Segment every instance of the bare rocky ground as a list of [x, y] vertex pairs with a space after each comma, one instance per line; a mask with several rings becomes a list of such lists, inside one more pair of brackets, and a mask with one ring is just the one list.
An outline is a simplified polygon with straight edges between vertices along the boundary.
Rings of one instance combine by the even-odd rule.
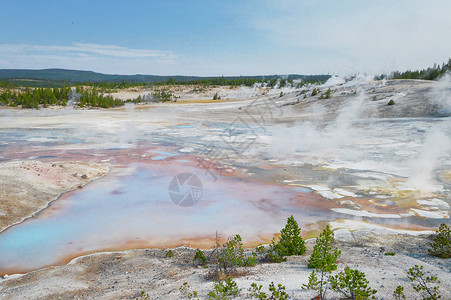
[[[382, 118], [401, 118], [406, 117], [410, 118], [421, 117], [440, 117], [449, 116], [449, 111], [442, 106], [440, 93], [437, 87], [437, 83], [433, 81], [415, 80], [390, 80], [386, 82], [376, 81], [354, 86], [345, 85], [341, 86], [331, 86], [332, 97], [328, 99], [320, 99], [321, 95], [325, 93], [328, 88], [326, 87], [321, 88], [316, 96], [311, 96], [311, 88], [305, 93], [307, 97], [305, 99], [303, 94], [298, 93], [296, 100], [285, 104], [293, 105], [299, 115], [306, 115], [310, 118], [316, 112], [321, 120], [325, 118], [334, 119], [339, 111], [341, 105], [347, 101], [360, 96], [363, 90], [365, 99], [365, 104], [361, 113], [363, 117]], [[393, 99], [394, 105], [386, 105]], [[287, 93], [286, 98], [291, 97]]]
[[[2, 280], [0, 284], [0, 297], [5, 299], [135, 299], [143, 291], [149, 294], [150, 299], [177, 299], [182, 296], [178, 289], [186, 281], [192, 291], [198, 291], [200, 299], [207, 298], [207, 292], [213, 289], [214, 282], [205, 278], [209, 270], [215, 267], [212, 263], [206, 268], [195, 266], [193, 260], [195, 249], [175, 248], [173, 258], [165, 258], [166, 250], [142, 249], [108, 253], [100, 253], [81, 257], [64, 266], [51, 267], [21, 275], [14, 275]], [[337, 270], [342, 270], [345, 265], [365, 272], [371, 287], [377, 289], [376, 299], [393, 299], [392, 294], [398, 284], [404, 286], [407, 299], [421, 299], [413, 290], [406, 274], [407, 270], [416, 264], [423, 265], [426, 272], [439, 277], [442, 282], [440, 290], [443, 299], [451, 299], [451, 260], [430, 257], [427, 253], [427, 244], [431, 241], [431, 236], [380, 235], [363, 231], [353, 232], [351, 240], [349, 234], [337, 234], [338, 246], [342, 252]], [[301, 285], [307, 283], [311, 270], [307, 268], [307, 262], [315, 241], [311, 238], [307, 243], [307, 255], [289, 257], [287, 261], [279, 264], [270, 264], [266, 263], [242, 270], [245, 275], [233, 278], [243, 290], [240, 299], [247, 299], [247, 290], [253, 282], [261, 284], [266, 288], [271, 281], [283, 284], [292, 299], [309, 299], [315, 295], [315, 291], [303, 291]], [[339, 299], [339, 295], [329, 291], [328, 299]], [[395, 251], [395, 256], [384, 256], [385, 251]]]

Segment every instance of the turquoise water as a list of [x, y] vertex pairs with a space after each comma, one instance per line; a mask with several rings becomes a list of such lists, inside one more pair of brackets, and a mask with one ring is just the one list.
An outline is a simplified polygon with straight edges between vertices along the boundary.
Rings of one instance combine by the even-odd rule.
[[163, 151], [157, 151], [153, 150], [150, 152], [154, 153], [161, 154], [161, 155], [154, 156], [150, 159], [155, 160], [163, 160], [169, 157], [178, 156], [181, 154], [172, 153]]

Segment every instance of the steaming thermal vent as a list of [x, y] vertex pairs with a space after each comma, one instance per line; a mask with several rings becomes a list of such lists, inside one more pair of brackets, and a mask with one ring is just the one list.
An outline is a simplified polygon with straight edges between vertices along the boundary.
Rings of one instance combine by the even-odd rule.
[[74, 105], [74, 104], [78, 103], [79, 100], [82, 95], [81, 93], [77, 93], [75, 90], [75, 88], [72, 89], [72, 90], [70, 99], [67, 102], [67, 106], [69, 109], [73, 109]]
[[445, 117], [441, 121], [436, 123], [427, 133], [421, 150], [419, 154], [412, 162], [412, 172], [409, 178], [408, 184], [411, 188], [419, 190], [423, 192], [434, 192], [443, 190], [443, 186], [436, 183], [436, 170], [442, 166], [450, 163], [451, 149], [451, 140], [450, 136], [451, 130], [451, 78], [450, 74], [445, 74], [435, 85], [430, 95], [432, 102], [439, 106], [440, 111]]
[[[401, 103], [410, 101], [410, 90], [395, 88], [386, 86], [387, 82], [368, 82], [372, 76], [359, 76], [339, 86], [330, 84], [343, 81], [338, 78], [331, 78], [330, 82], [321, 87], [320, 94], [329, 88], [335, 91], [331, 99], [306, 99], [306, 103], [297, 113], [304, 117], [305, 121], [296, 121], [287, 126], [275, 125], [268, 129], [266, 154], [275, 159], [282, 159], [283, 163], [293, 165], [312, 164], [335, 169], [344, 168], [361, 172], [373, 172], [369, 174], [360, 173], [359, 176], [376, 178], [380, 181], [378, 189], [385, 189], [385, 193], [398, 194], [406, 190], [420, 191], [424, 195], [436, 192], [443, 192], [444, 184], [437, 181], [438, 172], [450, 166], [451, 140], [450, 142], [451, 124], [450, 114], [451, 110], [451, 76], [447, 75], [434, 85], [432, 90], [427, 90], [426, 97], [439, 108], [440, 114], [447, 117], [422, 119], [390, 118], [403, 109]], [[388, 99], [394, 99], [396, 104], [391, 107], [387, 106]], [[400, 182], [394, 183], [392, 178], [397, 178]], [[376, 88], [387, 92], [376, 92]], [[419, 103], [420, 107], [428, 103]], [[339, 98], [340, 94], [347, 96]], [[386, 117], [387, 112], [390, 117]]]
[[432, 128], [426, 137], [423, 145], [418, 156], [412, 161], [412, 174], [409, 179], [408, 186], [415, 190], [419, 190], [423, 192], [430, 192], [441, 191], [444, 187], [435, 183], [435, 172], [441, 165], [441, 159], [449, 155], [451, 148], [451, 140], [442, 130], [442, 128], [437, 125], [436, 127]]
[[432, 101], [438, 105], [442, 111], [447, 117], [451, 117], [451, 74], [447, 73], [436, 83], [435, 87], [431, 93]]
[[[353, 98], [347, 102], [339, 109], [338, 114], [335, 119], [326, 124], [312, 121], [297, 122], [294, 126], [281, 128], [275, 127], [271, 129], [271, 141], [269, 145], [269, 150], [273, 155], [280, 154], [291, 155], [296, 152], [307, 153], [313, 152], [314, 156], [318, 157], [331, 152], [337, 152], [341, 145], [347, 144], [353, 141], [359, 134], [358, 128], [354, 127], [354, 123], [360, 119], [366, 97], [362, 89], [357, 97]], [[309, 108], [308, 112], [314, 114], [315, 120], [325, 120], [330, 119], [321, 103], [316, 103]]]
[[[119, 131], [119, 139], [121, 148], [132, 146], [136, 143], [137, 135], [135, 125], [133, 121], [129, 121], [125, 123], [122, 131]], [[127, 115], [126, 119], [129, 120], [133, 120], [133, 116], [135, 115], [135, 104], [133, 103], [126, 103], [125, 106], [125, 110]]]

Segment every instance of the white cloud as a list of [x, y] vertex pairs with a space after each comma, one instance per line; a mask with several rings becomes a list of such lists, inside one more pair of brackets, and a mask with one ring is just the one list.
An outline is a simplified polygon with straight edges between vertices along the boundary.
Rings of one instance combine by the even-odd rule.
[[176, 64], [178, 56], [172, 52], [168, 51], [151, 50], [143, 49], [135, 49], [118, 46], [82, 43], [74, 43], [70, 45], [41, 45], [19, 44], [0, 44], [0, 61], [3, 61], [2, 68], [53, 68], [51, 67], [78, 69], [92, 70], [110, 73], [126, 73], [130, 74], [139, 73], [152, 73], [151, 69], [162, 73], [165, 65]]
[[67, 46], [34, 45], [22, 44], [6, 44], [0, 45], [0, 51], [9, 53], [24, 54], [39, 54], [37, 53], [52, 55], [56, 53], [62, 53], [66, 56], [74, 55], [79, 56], [90, 56], [94, 55], [118, 57], [124, 58], [141, 57], [147, 57], [172, 58], [176, 57], [172, 52], [166, 51], [135, 49], [111, 45], [106, 45], [83, 43], [73, 43], [73, 45]]
[[276, 1], [260, 2], [255, 4], [258, 13], [252, 12], [247, 15], [253, 27], [268, 36], [283, 49], [292, 48], [293, 61], [300, 66], [307, 67], [318, 72], [326, 72], [332, 70], [336, 72], [351, 72], [355, 71], [376, 72], [408, 68], [418, 68], [430, 66], [435, 62], [439, 63], [447, 61], [451, 54], [451, 20], [448, 15], [451, 10], [451, 2], [442, 0], [426, 2], [409, 0], [391, 1], [325, 1]]

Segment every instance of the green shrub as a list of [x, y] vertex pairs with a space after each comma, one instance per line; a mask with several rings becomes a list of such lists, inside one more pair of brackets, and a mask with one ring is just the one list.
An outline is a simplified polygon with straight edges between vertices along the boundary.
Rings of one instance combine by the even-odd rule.
[[273, 242], [268, 249], [266, 255], [266, 257], [265, 261], [275, 263], [280, 263], [286, 261], [286, 257], [282, 255], [278, 248], [277, 249], [277, 245]]
[[279, 99], [280, 98], [284, 96], [284, 93], [281, 91], [279, 95]]
[[395, 103], [393, 99], [391, 100], [386, 104], [389, 106], [396, 104]]
[[286, 261], [286, 258], [280, 255], [279, 251], [277, 249], [275, 241], [273, 240], [271, 244], [266, 248], [263, 246], [259, 246], [254, 249], [253, 254], [254, 257], [256, 261], [263, 262], [270, 262], [279, 263], [283, 261]]
[[270, 293], [269, 297], [268, 294], [262, 291], [261, 290], [263, 286], [261, 285], [257, 285], [256, 283], [252, 283], [250, 288], [248, 290], [249, 292], [247, 296], [248, 298], [252, 299], [257, 298], [255, 299], [266, 300], [286, 300], [288, 299], [288, 295], [286, 291], [285, 290], [285, 286], [279, 284], [276, 288], [273, 282], [271, 282], [268, 288]]
[[252, 283], [250, 288], [248, 289], [249, 293], [248, 292], [247, 298], [252, 299], [257, 298], [255, 299], [266, 300], [268, 299], [268, 295], [264, 292], [260, 290], [264, 287], [261, 285], [257, 285], [256, 283]]
[[432, 243], [430, 243], [430, 245], [431, 249], [427, 249], [430, 255], [442, 258], [451, 258], [451, 229], [444, 223], [439, 226], [439, 227], [438, 231], [437, 231]]
[[423, 299], [428, 300], [434, 300], [442, 298], [439, 292], [439, 284], [441, 283], [436, 276], [425, 276], [425, 273], [423, 271], [423, 266], [414, 265], [416, 266], [410, 268], [407, 275], [408, 279], [412, 282], [414, 290], [422, 295]]
[[342, 294], [346, 299], [368, 299], [377, 293], [377, 290], [373, 289], [368, 286], [368, 281], [365, 277], [364, 273], [358, 270], [354, 270], [346, 266], [344, 270], [340, 272], [335, 276], [330, 276], [329, 279], [331, 285], [331, 289]]
[[244, 253], [241, 240], [241, 236], [236, 235], [230, 238], [223, 244], [221, 248], [219, 248], [216, 257], [218, 261], [219, 270], [225, 272], [225, 273], [229, 272], [236, 267], [239, 263], [240, 259]]
[[170, 250], [166, 252], [165, 256], [166, 258], [170, 258], [174, 256], [174, 254], [172, 250]]
[[214, 288], [214, 290], [209, 292], [207, 295], [208, 295], [208, 299], [228, 299], [228, 296], [235, 297], [239, 296], [241, 291], [238, 287], [235, 281], [234, 281], [229, 277], [223, 282], [219, 281], [215, 283]]
[[231, 271], [233, 269], [238, 265], [240, 265], [241, 260], [244, 254], [244, 251], [242, 247], [242, 240], [240, 235], [235, 235], [227, 240], [218, 251], [217, 258], [218, 262], [218, 266], [220, 270], [226, 273]]
[[205, 265], [207, 261], [207, 260], [202, 250], [197, 250], [194, 257], [194, 262], [201, 265]]
[[288, 300], [288, 295], [285, 290], [285, 286], [278, 284], [277, 289], [275, 286], [273, 282], [271, 282], [271, 283], [269, 286], [269, 290], [271, 294], [271, 297], [268, 299], [275, 299]]
[[226, 273], [233, 271], [237, 266], [254, 266], [256, 263], [256, 259], [254, 256], [250, 257], [245, 257], [242, 245], [242, 239], [240, 235], [235, 235], [227, 240], [218, 251], [217, 256], [219, 271]]
[[263, 245], [258, 245], [253, 251], [253, 256], [259, 261], [263, 261], [266, 255], [267, 251]]
[[217, 93], [219, 92], [216, 92], [213, 97], [213, 100], [220, 100], [221, 98], [219, 94]]
[[241, 266], [250, 267], [252, 267], [256, 265], [257, 264], [257, 260], [255, 256], [250, 256], [248, 257], [244, 257], [244, 259], [242, 261]]
[[314, 88], [312, 92], [311, 96], [316, 96], [318, 93], [318, 89]]
[[385, 252], [384, 255], [389, 256], [394, 256], [397, 254], [394, 252]]
[[153, 93], [153, 97], [156, 102], [163, 102], [174, 101], [174, 97], [173, 93], [166, 89], [161, 89], [163, 90], [157, 90]]
[[184, 299], [193, 299], [198, 297], [198, 292], [196, 291], [192, 291], [191, 292], [190, 287], [187, 282], [185, 282], [180, 286], [179, 290], [181, 294], [181, 298]]
[[406, 297], [403, 291], [404, 291], [404, 288], [401, 286], [397, 286], [397, 287], [394, 292], [393, 294], [393, 298], [396, 300], [405, 300], [406, 298]]
[[330, 99], [331, 97], [331, 91], [329, 87], [328, 89], [325, 93], [324, 98], [326, 99]]
[[140, 297], [136, 298], [136, 300], [149, 300], [151, 299], [149, 294], [147, 293], [144, 292], [146, 291], [141, 291]]

